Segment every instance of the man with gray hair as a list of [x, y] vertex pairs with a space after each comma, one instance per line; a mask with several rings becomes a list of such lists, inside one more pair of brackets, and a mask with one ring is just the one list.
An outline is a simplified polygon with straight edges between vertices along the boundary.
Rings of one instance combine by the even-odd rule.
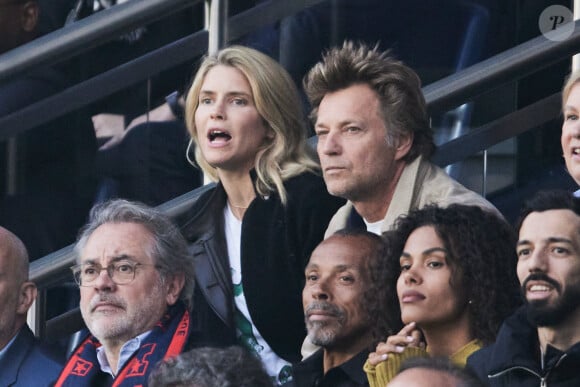
[[21, 240], [11, 232], [0, 226], [0, 386], [21, 386], [48, 385], [55, 380], [63, 365], [46, 351], [34, 337], [32, 332], [26, 323], [27, 313], [37, 296], [37, 289], [34, 283], [28, 280], [29, 267], [27, 250]]
[[162, 213], [144, 205], [123, 200], [114, 200], [97, 206], [91, 212], [89, 222], [81, 231], [75, 247], [77, 263], [72, 269], [75, 280], [80, 288], [80, 307], [83, 319], [90, 332], [74, 352], [57, 381], [56, 386], [74, 386], [105, 385], [126, 386], [146, 385], [148, 376], [154, 364], [165, 358], [179, 354], [197, 344], [198, 334], [193, 331], [190, 309], [194, 283], [193, 263], [188, 253], [187, 244], [178, 228]]
[[149, 377], [149, 387], [183, 386], [208, 387], [274, 387], [274, 383], [265, 370], [259, 358], [241, 346], [230, 346], [225, 348], [217, 348], [209, 347], [197, 348], [161, 362], [156, 367]]

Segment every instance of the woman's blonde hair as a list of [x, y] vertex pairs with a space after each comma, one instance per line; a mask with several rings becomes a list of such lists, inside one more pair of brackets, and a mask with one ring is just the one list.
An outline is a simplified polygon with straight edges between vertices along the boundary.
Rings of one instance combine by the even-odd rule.
[[[197, 131], [195, 124], [195, 112], [199, 104], [199, 94], [206, 75], [211, 68], [221, 65], [235, 68], [242, 72], [250, 84], [256, 108], [272, 136], [268, 136], [263, 145], [256, 154], [255, 165], [257, 175], [256, 190], [262, 197], [277, 191], [283, 204], [287, 202], [287, 197], [283, 182], [287, 179], [307, 171], [315, 172], [319, 170], [318, 164], [314, 161], [313, 152], [306, 144], [306, 136], [307, 132], [300, 99], [295, 85], [286, 71], [273, 59], [251, 48], [240, 46], [232, 46], [204, 58], [197, 72], [186, 97], [186, 124], [193, 141], [198, 145]], [[195, 147], [195, 159], [204, 172], [216, 182], [218, 179], [217, 171], [205, 160], [199, 146]]]
[[579, 70], [570, 74], [568, 78], [567, 79], [562, 91], [562, 110], [565, 108], [566, 102], [573, 87], [574, 86], [578, 83], [580, 83], [580, 70]]

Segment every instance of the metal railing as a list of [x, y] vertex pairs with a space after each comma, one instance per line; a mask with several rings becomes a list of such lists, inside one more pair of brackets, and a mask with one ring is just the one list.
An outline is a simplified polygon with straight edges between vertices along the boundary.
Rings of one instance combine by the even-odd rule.
[[[45, 122], [52, 120], [147, 79], [151, 75], [191, 61], [207, 52], [210, 31], [199, 31], [177, 41], [71, 87], [59, 93], [30, 105], [25, 108], [0, 118], [0, 140], [12, 137]], [[116, 19], [115, 29], [111, 27], [101, 31], [100, 27], [106, 18], [100, 14], [113, 11], [113, 7], [47, 35], [14, 50], [0, 57], [0, 82], [9, 77], [21, 74], [35, 67], [25, 63], [27, 58], [42, 57], [42, 60], [33, 59], [35, 65], [55, 64], [74, 55], [67, 51], [79, 50], [76, 54], [98, 44], [79, 45], [68, 37], [69, 33], [82, 41], [94, 38], [100, 43], [114, 37], [119, 32], [123, 32], [135, 27], [134, 21], [126, 26]], [[255, 29], [273, 23], [306, 7], [320, 2], [323, 0], [296, 0], [289, 2], [281, 0], [263, 3], [228, 20], [228, 41], [237, 40]], [[151, 7], [146, 0], [133, 0], [118, 6], [125, 9], [124, 14], [141, 20], [146, 16], [156, 15], [153, 11], [160, 9], [159, 0], [151, 0]], [[201, 0], [167, 0], [169, 4], [173, 4], [178, 8], [199, 3]], [[141, 6], [128, 9], [125, 8], [134, 3]], [[46, 47], [58, 47], [53, 51], [47, 51]], [[60, 56], [64, 49], [68, 54]], [[168, 12], [163, 6], [164, 13]], [[76, 23], [82, 24], [79, 28]]]
[[20, 75], [40, 66], [52, 65], [63, 61], [88, 50], [135, 28], [186, 8], [200, 2], [202, 0], [133, 0], [102, 11], [38, 38], [26, 44], [16, 48], [0, 56], [0, 82], [6, 79]]
[[[458, 105], [484, 92], [525, 76], [575, 54], [580, 50], [580, 19], [575, 24], [573, 33], [567, 38], [561, 41], [550, 40], [549, 37], [558, 37], [551, 35], [546, 36], [541, 35], [463, 70], [428, 85], [423, 88], [426, 101], [430, 109], [442, 110]], [[560, 33], [556, 29], [553, 33]]]
[[[423, 90], [430, 109], [441, 109], [458, 104], [482, 93], [573, 55], [580, 50], [580, 22], [576, 22], [574, 33], [567, 40], [558, 42], [549, 40], [541, 36], [455, 74], [427, 86]], [[22, 120], [28, 114], [36, 116], [58, 105], [62, 111], [68, 109], [63, 101], [72, 102], [82, 92], [87, 102], [112, 92], [113, 85], [104, 85], [102, 90], [91, 89], [98, 97], [93, 97], [87, 92], [94, 83], [113, 83], [108, 80], [137, 70], [136, 65], [148, 68], [143, 73], [150, 71], [150, 63], [156, 62], [157, 68], [164, 66], [158, 59], [162, 57], [174, 64], [190, 59], [196, 55], [182, 55], [186, 46], [197, 54], [207, 49], [208, 31], [201, 31], [102, 75], [99, 82], [80, 84], [54, 97], [52, 102], [46, 100], [0, 120], [0, 139], [40, 123], [32, 118], [22, 127]], [[435, 162], [442, 166], [453, 163], [496, 144], [505, 139], [535, 127], [541, 122], [555, 117], [559, 111], [559, 95], [554, 95], [475, 130], [440, 147], [434, 158]], [[266, 2], [228, 20], [228, 41], [234, 40], [257, 28], [290, 15], [319, 1], [291, 1], [282, 0]], [[41, 290], [53, 286], [69, 276], [68, 267], [73, 263], [72, 247], [69, 246], [31, 263], [30, 274]], [[34, 66], [24, 60], [24, 56], [32, 56], [37, 48], [23, 47], [21, 51], [15, 52], [9, 57], [11, 66], [0, 60], [0, 79], [17, 72], [18, 63], [28, 69], [37, 65], [49, 63], [57, 57], [56, 51], [43, 51], [44, 60], [34, 60]], [[207, 187], [207, 185], [159, 206], [171, 216], [177, 216], [190, 206]], [[88, 32], [75, 31], [81, 40], [91, 36], [100, 41], [119, 32], [134, 28], [135, 22], [125, 24], [116, 20], [114, 32], [92, 35]], [[47, 322], [47, 330], [55, 329], [56, 325], [62, 324], [62, 319]], [[183, 5], [187, 1], [171, 0], [151, 0], [151, 3], [170, 2]], [[66, 38], [52, 34], [52, 38], [46, 36], [44, 41], [56, 45], [50, 39], [58, 40]], [[91, 31], [94, 26], [88, 18], [84, 27]], [[69, 48], [75, 46], [71, 42]]]

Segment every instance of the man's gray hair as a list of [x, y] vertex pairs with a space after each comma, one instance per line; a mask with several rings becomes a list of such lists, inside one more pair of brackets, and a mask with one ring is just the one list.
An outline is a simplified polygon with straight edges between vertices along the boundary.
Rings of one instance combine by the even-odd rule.
[[238, 345], [225, 348], [213, 348], [207, 347], [197, 348], [160, 362], [156, 366], [149, 377], [148, 384], [151, 387], [174, 386], [209, 387], [273, 387], [273, 383], [264, 369], [262, 364], [258, 358]]
[[142, 225], [151, 233], [153, 240], [149, 254], [156, 264], [163, 280], [172, 278], [177, 275], [184, 274], [185, 282], [179, 297], [188, 307], [192, 308], [192, 300], [195, 283], [193, 260], [189, 253], [187, 243], [181, 232], [167, 216], [158, 210], [137, 202], [133, 202], [121, 199], [115, 199], [94, 206], [91, 210], [88, 223], [80, 230], [74, 250], [78, 262], [80, 258], [80, 254], [93, 232], [102, 225], [109, 223], [133, 223]]

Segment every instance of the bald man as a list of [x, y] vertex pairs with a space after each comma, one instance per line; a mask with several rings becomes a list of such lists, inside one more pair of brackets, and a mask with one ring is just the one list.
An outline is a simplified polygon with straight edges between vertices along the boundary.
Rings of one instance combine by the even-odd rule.
[[39, 343], [26, 323], [27, 312], [38, 294], [35, 284], [28, 280], [28, 253], [22, 241], [15, 235], [0, 226], [0, 386], [46, 386], [56, 379], [62, 365], [40, 347]]

